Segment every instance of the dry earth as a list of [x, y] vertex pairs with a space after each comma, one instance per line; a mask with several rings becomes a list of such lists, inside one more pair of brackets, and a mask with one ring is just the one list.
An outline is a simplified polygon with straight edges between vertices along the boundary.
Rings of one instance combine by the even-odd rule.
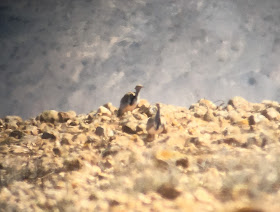
[[143, 99], [135, 110], [126, 114], [121, 118], [116, 117], [116, 107], [109, 103], [90, 113], [77, 115], [74, 111], [67, 112], [45, 111], [34, 119], [24, 120], [16, 116], [8, 116], [0, 120], [0, 211], [191, 211], [212, 211], [257, 212], [280, 211], [280, 123], [280, 103], [271, 101], [264, 101], [260, 103], [251, 103], [240, 97], [234, 97], [225, 105], [217, 106], [204, 98], [189, 108], [161, 104], [162, 114], [167, 123], [167, 132], [155, 137], [153, 141], [147, 140], [146, 125], [147, 119], [155, 113], [155, 107]]

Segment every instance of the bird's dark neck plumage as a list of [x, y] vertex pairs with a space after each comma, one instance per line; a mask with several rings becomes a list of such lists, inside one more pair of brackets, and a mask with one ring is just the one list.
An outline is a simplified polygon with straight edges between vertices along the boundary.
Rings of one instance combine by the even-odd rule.
[[132, 105], [136, 102], [139, 95], [140, 89], [136, 89], [135, 95], [133, 96], [131, 100], [130, 105]]
[[161, 125], [160, 114], [160, 108], [158, 105], [157, 109], [158, 108], [155, 118], [156, 126], [156, 130], [158, 130], [160, 125]]

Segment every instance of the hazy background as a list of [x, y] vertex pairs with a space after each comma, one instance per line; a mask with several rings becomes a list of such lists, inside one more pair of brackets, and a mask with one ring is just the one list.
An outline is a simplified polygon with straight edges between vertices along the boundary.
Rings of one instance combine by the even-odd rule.
[[133, 91], [137, 82], [146, 86], [141, 92], [141, 97], [153, 102], [159, 102], [183, 106], [188, 106], [203, 97], [213, 101], [222, 100], [226, 101], [236, 95], [242, 96], [249, 100], [258, 102], [264, 99], [280, 101], [280, 0], [156, 0], [50, 0], [0, 0], [0, 117], [7, 115], [19, 115], [25, 118], [33, 117], [47, 108], [64, 111], [74, 110], [78, 113], [86, 113], [109, 101], [117, 106], [124, 92]]

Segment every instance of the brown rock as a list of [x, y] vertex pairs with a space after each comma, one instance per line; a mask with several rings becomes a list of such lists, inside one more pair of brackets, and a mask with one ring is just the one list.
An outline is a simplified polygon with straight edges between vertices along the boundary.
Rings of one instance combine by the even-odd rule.
[[189, 166], [189, 162], [187, 158], [183, 158], [176, 161], [176, 166], [180, 166], [184, 168], [187, 168]]
[[58, 112], [54, 110], [48, 110], [44, 111], [39, 117], [39, 120], [42, 122], [48, 122], [52, 123], [60, 121], [59, 120]]
[[208, 110], [204, 116], [204, 120], [206, 121], [210, 121], [208, 122], [213, 121], [215, 120], [215, 116], [214, 116], [212, 111], [210, 110]]
[[9, 135], [11, 137], [13, 137], [19, 139], [23, 137], [24, 135], [24, 133], [23, 132], [18, 130], [16, 130], [12, 131]]
[[98, 126], [95, 131], [95, 134], [99, 136], [105, 136], [105, 131], [104, 127]]
[[76, 112], [74, 111], [70, 111], [66, 112], [59, 112], [58, 114], [60, 123], [61, 122], [66, 122], [70, 119], [74, 119], [72, 118], [76, 117]]
[[176, 199], [181, 193], [181, 192], [176, 189], [173, 185], [169, 184], [166, 184], [168, 183], [162, 185], [158, 188], [157, 192], [164, 198], [172, 200]]
[[60, 144], [63, 145], [69, 145], [73, 143], [73, 135], [69, 133], [63, 133], [62, 137], [60, 141]]
[[58, 132], [54, 130], [49, 128], [50, 129], [46, 129], [43, 133], [41, 137], [43, 139], [49, 139], [54, 140], [58, 138]]

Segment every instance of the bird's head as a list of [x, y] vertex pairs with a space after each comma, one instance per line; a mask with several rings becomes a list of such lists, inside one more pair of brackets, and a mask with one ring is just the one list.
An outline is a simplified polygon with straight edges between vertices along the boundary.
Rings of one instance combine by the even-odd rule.
[[137, 85], [136, 85], [135, 89], [138, 93], [141, 89], [142, 87], [143, 89], [143, 85], [139, 85], [141, 84]]

